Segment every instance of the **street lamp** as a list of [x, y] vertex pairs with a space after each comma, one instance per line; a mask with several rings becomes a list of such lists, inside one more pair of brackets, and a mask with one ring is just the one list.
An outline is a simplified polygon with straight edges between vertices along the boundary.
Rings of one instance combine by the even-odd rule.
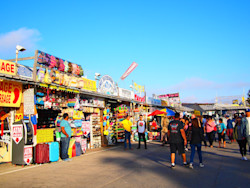
[[19, 45], [16, 45], [16, 62], [17, 64], [18, 54], [20, 50], [22, 52], [26, 50], [25, 48]]

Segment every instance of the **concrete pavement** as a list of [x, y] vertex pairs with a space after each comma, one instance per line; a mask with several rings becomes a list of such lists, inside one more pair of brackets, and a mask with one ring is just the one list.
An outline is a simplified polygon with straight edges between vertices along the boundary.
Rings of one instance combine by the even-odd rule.
[[[133, 145], [134, 150], [124, 151], [121, 146], [107, 149], [106, 148], [96, 151], [92, 151], [82, 156], [73, 158], [72, 162], [60, 162], [41, 165], [33, 165], [29, 167], [15, 167], [9, 164], [0, 165], [0, 179], [1, 187], [110, 187], [187, 187], [224, 187], [229, 188], [234, 187], [245, 188], [250, 186], [250, 161], [241, 161], [237, 143], [227, 145], [227, 148], [203, 148], [203, 156], [205, 168], [198, 168], [198, 155], [195, 156], [194, 170], [181, 166], [182, 162], [180, 155], [177, 158], [177, 165], [175, 169], [170, 169], [170, 154], [169, 147], [160, 147], [158, 142], [153, 142], [149, 144], [148, 151], [142, 148], [139, 150], [135, 149], [137, 145]], [[186, 152], [189, 160], [190, 152]], [[219, 144], [215, 142], [215, 147]]]

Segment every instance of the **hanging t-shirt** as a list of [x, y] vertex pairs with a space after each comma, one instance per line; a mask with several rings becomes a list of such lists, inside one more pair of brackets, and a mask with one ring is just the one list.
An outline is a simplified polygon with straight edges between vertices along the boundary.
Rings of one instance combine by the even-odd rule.
[[144, 133], [146, 129], [146, 125], [145, 121], [138, 121], [137, 125], [138, 133]]
[[173, 120], [175, 121], [171, 121], [168, 127], [168, 131], [170, 132], [170, 137], [169, 142], [172, 143], [182, 143], [183, 141], [183, 140], [180, 130], [184, 128], [184, 126], [182, 122], [178, 120]]

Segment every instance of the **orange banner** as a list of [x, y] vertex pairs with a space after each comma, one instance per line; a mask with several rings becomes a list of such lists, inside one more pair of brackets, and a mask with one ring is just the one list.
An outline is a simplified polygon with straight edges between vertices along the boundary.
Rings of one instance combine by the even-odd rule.
[[11, 75], [16, 75], [16, 69], [17, 71], [16, 65], [17, 64], [9, 61], [8, 61], [0, 59], [0, 73]]
[[12, 81], [3, 80], [1, 81], [0, 82], [0, 106], [7, 107], [20, 107], [22, 96], [22, 83], [20, 83]]

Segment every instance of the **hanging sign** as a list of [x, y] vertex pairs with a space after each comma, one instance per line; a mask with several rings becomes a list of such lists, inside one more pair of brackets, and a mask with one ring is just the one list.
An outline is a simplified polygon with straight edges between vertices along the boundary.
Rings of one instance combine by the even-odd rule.
[[96, 87], [96, 81], [90, 80], [86, 78], [79, 78], [82, 79], [83, 83], [83, 87], [81, 87], [82, 89], [96, 92], [97, 88]]
[[28, 165], [32, 162], [33, 154], [33, 147], [31, 146], [24, 146], [24, 162]]
[[133, 98], [134, 100], [134, 92], [132, 91], [121, 88], [119, 88], [119, 96], [122, 97], [127, 98], [132, 100]]
[[16, 63], [15, 63], [8, 61], [0, 59], [0, 73], [5, 74], [12, 75], [16, 75]]
[[18, 113], [16, 114], [15, 115], [15, 122], [21, 121], [23, 118], [23, 114], [22, 113]]
[[89, 131], [90, 133], [90, 128], [91, 126], [90, 121], [82, 121], [82, 127], [83, 133], [84, 135], [88, 135]]
[[20, 107], [22, 96], [22, 84], [17, 82], [9, 81], [5, 80], [1, 80], [3, 81], [0, 81], [0, 106], [9, 107]]
[[143, 97], [141, 97], [135, 94], [134, 97], [135, 95], [135, 100], [141, 102], [145, 102], [145, 96]]
[[140, 93], [145, 92], [145, 90], [144, 86], [139, 85], [134, 82], [134, 89]]
[[19, 144], [20, 140], [21, 141], [23, 137], [23, 124], [13, 124], [11, 128], [12, 138], [16, 144]]
[[34, 104], [34, 88], [29, 88], [31, 89], [26, 89], [23, 93], [24, 103], [23, 101], [24, 105], [24, 114], [27, 115], [31, 115], [35, 113], [34, 106], [35, 102]]
[[105, 75], [100, 79], [99, 83], [98, 90], [101, 94], [102, 93], [110, 95], [118, 95], [118, 93], [116, 85], [113, 79], [109, 75]]
[[81, 148], [84, 154], [85, 152], [86, 154], [87, 144], [87, 139], [81, 139], [81, 143], [79, 144], [81, 144]]
[[54, 133], [53, 135], [54, 129], [52, 128], [53, 129], [49, 128], [47, 129], [38, 129], [37, 132], [37, 143], [41, 143], [52, 142], [54, 141]]

